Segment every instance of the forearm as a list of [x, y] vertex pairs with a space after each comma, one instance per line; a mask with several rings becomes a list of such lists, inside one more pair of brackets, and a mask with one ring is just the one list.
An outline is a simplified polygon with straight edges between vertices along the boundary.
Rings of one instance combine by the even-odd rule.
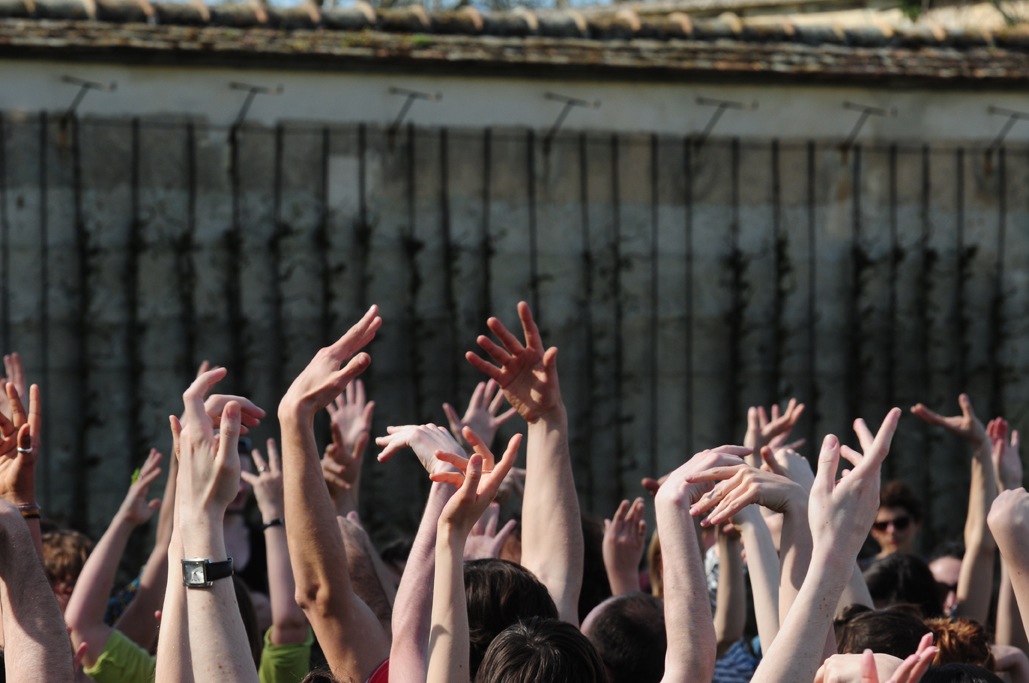
[[1, 513], [6, 516], [4, 546], [0, 551], [0, 604], [5, 642], [4, 649], [7, 680], [13, 683], [25, 683], [37, 681], [69, 682], [73, 680], [71, 650], [61, 613], [38, 557], [24, 552], [32, 541], [30, 532], [16, 511], [8, 509]]
[[1002, 558], [995, 633], [995, 640], [998, 644], [1015, 646], [1024, 652], [1029, 653], [1029, 639], [1023, 626], [1018, 606], [1013, 589], [1009, 570], [1006, 562]]
[[714, 626], [716, 637], [716, 655], [720, 656], [742, 637], [746, 618], [746, 599], [740, 541], [721, 535], [718, 542], [719, 572], [714, 619]]
[[427, 661], [426, 646], [429, 637], [433, 597], [430, 587], [434, 584], [435, 554], [438, 520], [442, 510], [456, 490], [451, 484], [433, 483], [430, 489], [428, 500], [397, 591], [392, 615], [393, 637], [390, 655], [390, 671], [396, 673], [398, 680], [417, 682], [425, 680], [427, 673]]
[[773, 540], [767, 526], [759, 515], [754, 515], [754, 522], [749, 521], [741, 525], [741, 533], [743, 544], [747, 552], [748, 575], [753, 589], [755, 614], [762, 651], [767, 653], [779, 630], [779, 558]]
[[[201, 681], [222, 680], [237, 682], [258, 680], [231, 579], [218, 579], [208, 588], [186, 590], [186, 610], [188, 617], [189, 642], [194, 678]], [[199, 512], [195, 515], [179, 516], [184, 528], [189, 530], [182, 535], [183, 552], [186, 559], [201, 558], [219, 562], [227, 559], [221, 516]]]
[[691, 518], [686, 510], [669, 501], [662, 499], [659, 491], [657, 502], [657, 522], [662, 544], [664, 593], [667, 642], [664, 683], [675, 683], [693, 681], [709, 681], [713, 673], [716, 656], [716, 640], [710, 608], [703, 563]]
[[966, 550], [959, 577], [955, 615], [973, 619], [986, 624], [992, 597], [993, 570], [996, 545], [987, 525], [987, 515], [997, 495], [997, 486], [989, 451], [985, 445], [977, 450], [973, 458], [968, 512], [964, 535]]
[[440, 528], [435, 545], [436, 567], [433, 585], [434, 596], [431, 613], [431, 628], [428, 646], [428, 669], [427, 682], [432, 683], [467, 683], [469, 679], [470, 655], [468, 615], [464, 590], [463, 563], [464, 539], [457, 534]]
[[345, 548], [337, 527], [332, 503], [322, 478], [313, 434], [312, 417], [280, 411], [282, 438], [283, 480], [287, 542], [296, 584], [296, 597], [323, 647], [331, 669], [338, 678], [353, 676], [364, 681], [387, 656], [389, 644], [375, 617], [353, 592], [348, 574], [340, 569], [348, 566]]
[[162, 610], [161, 625], [158, 636], [155, 683], [190, 683], [194, 682], [188, 636], [188, 623], [186, 615], [186, 590], [182, 583], [182, 546], [178, 527], [172, 532], [167, 554], [167, 582]]
[[562, 405], [551, 413], [528, 425], [527, 468], [522, 523], [522, 565], [533, 573], [550, 591], [562, 620], [578, 625], [578, 601], [582, 583], [584, 545], [577, 493], [575, 489], [568, 444], [567, 413]]
[[158, 623], [154, 616], [155, 611], [162, 609], [168, 573], [167, 541], [161, 544], [159, 532], [158, 541], [143, 569], [138, 588], [132, 600], [117, 621], [115, 627], [140, 646], [149, 650], [153, 644], [158, 632]]
[[838, 604], [836, 614], [840, 614], [843, 610], [852, 605], [862, 605], [874, 610], [874, 604], [861, 570], [856, 561], [850, 573], [850, 579], [845, 587]]
[[832, 559], [827, 553], [821, 562], [813, 563], [806, 579], [770, 650], [766, 653], [752, 679], [752, 683], [793, 683], [797, 681], [811, 681], [824, 658], [824, 645], [830, 633], [832, 616], [844, 587], [849, 578], [850, 565]]
[[805, 580], [811, 560], [812, 544], [810, 529], [808, 525], [806, 503], [797, 502], [784, 516], [780, 547], [780, 564], [779, 615], [780, 626], [784, 623]]
[[303, 643], [307, 639], [308, 625], [304, 612], [295, 601], [295, 584], [287, 545], [285, 526], [280, 525], [268, 527], [264, 532], [268, 575], [269, 595], [272, 615], [271, 642], [276, 645]]
[[366, 603], [379, 621], [384, 631], [389, 634], [391, 630], [391, 615], [395, 591], [387, 592], [387, 588], [381, 581], [374, 563], [374, 558], [377, 554], [374, 549], [366, 545], [346, 527], [347, 522], [341, 518], [337, 518], [347, 554], [348, 570], [353, 591]]
[[639, 571], [623, 569], [605, 563], [605, 567], [611, 590], [613, 596], [640, 591]]
[[104, 616], [118, 566], [134, 526], [119, 515], [115, 517], [87, 560], [77, 581], [65, 611], [65, 619], [71, 630], [72, 643], [77, 649], [83, 641], [88, 644], [85, 659], [86, 665], [92, 665], [104, 650], [111, 628], [104, 623]]

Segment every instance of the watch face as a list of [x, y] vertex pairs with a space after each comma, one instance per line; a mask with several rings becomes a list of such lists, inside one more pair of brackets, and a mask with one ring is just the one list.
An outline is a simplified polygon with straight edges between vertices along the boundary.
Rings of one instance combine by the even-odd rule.
[[192, 587], [210, 585], [207, 578], [205, 563], [203, 560], [182, 560], [183, 570], [183, 584]]

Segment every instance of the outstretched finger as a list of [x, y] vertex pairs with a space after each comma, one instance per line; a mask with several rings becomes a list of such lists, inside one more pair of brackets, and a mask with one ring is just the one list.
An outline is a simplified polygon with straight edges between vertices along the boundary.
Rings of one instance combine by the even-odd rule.
[[475, 387], [469, 402], [469, 407], [481, 408], [486, 402], [484, 398], [484, 394], [486, 387], [486, 382], [478, 382]]
[[491, 378], [498, 381], [502, 375], [502, 369], [485, 360], [473, 352], [469, 351], [465, 355], [466, 360], [476, 369]]
[[517, 457], [522, 438], [522, 434], [515, 434], [511, 438], [500, 461], [493, 468], [493, 475], [488, 483], [487, 491], [491, 499], [495, 497], [501, 485], [506, 477], [513, 467]]
[[503, 392], [499, 391], [499, 384], [494, 380], [489, 380], [485, 390], [484, 399], [488, 404], [488, 412], [492, 415], [496, 415], [505, 398]]
[[477, 339], [478, 345], [498, 364], [502, 366], [509, 362], [512, 355], [508, 350], [498, 344], [488, 337], [481, 335]]
[[742, 457], [753, 453], [753, 448], [744, 446], [728, 445], [722, 445], [715, 448], [708, 449], [703, 452], [714, 452]]
[[861, 449], [866, 452], [871, 449], [874, 440], [874, 436], [863, 418], [856, 418], [853, 423], [853, 429], [858, 438]]
[[781, 466], [770, 447], [766, 446], [761, 448], [760, 455], [763, 462], [767, 467], [770, 472], [781, 476], [788, 477], [787, 471]]
[[889, 453], [890, 447], [898, 425], [901, 414], [900, 409], [895, 407], [888, 412], [876, 435], [872, 446], [871, 453], [865, 453], [865, 459], [862, 461], [869, 463], [868, 467], [878, 468]]
[[438, 449], [434, 454], [436, 459], [454, 466], [461, 472], [465, 472], [467, 468], [467, 464], [469, 459], [457, 454], [446, 452]]
[[183, 394], [184, 416], [186, 422], [191, 428], [200, 430], [203, 435], [210, 437], [213, 433], [213, 426], [205, 405], [205, 399], [209, 391], [215, 384], [226, 376], [227, 372], [226, 368], [218, 368], [208, 371], [196, 378]]
[[923, 404], [919, 403], [911, 407], [910, 412], [929, 424], [940, 425], [946, 425], [946, 419]]
[[876, 668], [874, 654], [871, 649], [865, 649], [862, 655], [861, 662], [861, 683], [879, 683], [877, 670]]
[[374, 337], [383, 320], [378, 315], [378, 309], [377, 305], [372, 305], [360, 320], [356, 323], [330, 347], [334, 353], [340, 356], [348, 356], [368, 344]]
[[538, 327], [535, 322], [529, 305], [524, 301], [520, 301], [517, 307], [519, 317], [522, 325], [527, 347], [542, 350], [543, 346], [541, 336]]
[[612, 524], [617, 526], [622, 524], [629, 510], [630, 504], [628, 500], [622, 500], [618, 506], [611, 520]]
[[816, 475], [812, 490], [818, 489], [824, 495], [831, 495], [835, 484], [836, 472], [840, 456], [840, 443], [835, 435], [830, 434], [825, 436], [818, 458]]
[[251, 456], [259, 474], [270, 469], [262, 454], [259, 449], [253, 448], [251, 454]]
[[485, 471], [489, 472], [493, 470], [495, 466], [495, 457], [488, 447], [478, 434], [468, 427], [464, 427], [462, 431], [462, 435], [469, 445], [471, 445], [474, 451], [483, 457]]
[[28, 419], [21, 397], [13, 382], [6, 383], [6, 389], [9, 405], [10, 403], [12, 414], [12, 420], [15, 425], [21, 425], [27, 423]]
[[524, 350], [522, 343], [503, 324], [499, 319], [492, 317], [487, 321], [487, 326], [499, 340], [508, 353], [514, 355], [519, 353]]
[[852, 465], [856, 467], [864, 459], [862, 454], [845, 445], [841, 445], [840, 452], [841, 457], [846, 460]]
[[279, 452], [276, 440], [273, 438], [267, 438], [266, 445], [268, 456], [268, 466], [273, 473], [277, 473], [281, 471], [281, 456]]
[[231, 458], [236, 458], [238, 463], [238, 442], [241, 428], [240, 415], [240, 405], [234, 401], [230, 401], [223, 409], [219, 434], [217, 460], [222, 463], [231, 462]]
[[494, 538], [494, 546], [498, 549], [502, 548], [505, 544], [507, 539], [517, 526], [517, 520], [511, 519], [497, 532]]
[[963, 416], [970, 421], [974, 421], [976, 417], [970, 398], [966, 392], [959, 395], [959, 405], [962, 411]]
[[717, 467], [689, 474], [686, 478], [687, 482], [692, 483], [718, 481], [729, 479], [737, 473], [748, 466], [744, 464], [736, 465]]
[[452, 405], [446, 402], [442, 404], [443, 410], [446, 416], [451, 429], [454, 433], [456, 435], [460, 433], [460, 419]]

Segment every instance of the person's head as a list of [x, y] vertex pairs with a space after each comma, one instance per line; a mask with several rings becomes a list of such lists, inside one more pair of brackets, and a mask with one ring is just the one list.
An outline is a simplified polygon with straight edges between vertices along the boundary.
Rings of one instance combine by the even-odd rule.
[[879, 509], [871, 530], [872, 536], [881, 548], [880, 557], [899, 552], [910, 553], [914, 550], [914, 542], [922, 523], [922, 504], [911, 489], [901, 481], [890, 481], [881, 488]]
[[662, 602], [651, 595], [637, 592], [617, 596], [607, 599], [591, 611], [582, 624], [582, 631], [596, 649], [607, 670], [609, 683], [657, 683], [662, 679], [667, 645], [663, 606]]
[[992, 672], [979, 666], [968, 664], [951, 663], [940, 666], [931, 666], [921, 678], [921, 683], [1002, 683], [1002, 679]]
[[939, 546], [929, 558], [929, 567], [935, 579], [938, 593], [943, 604], [944, 614], [951, 615], [957, 604], [957, 587], [965, 549], [961, 542], [951, 541]]
[[942, 605], [936, 590], [936, 585], [932, 574], [924, 561], [913, 555], [897, 553], [876, 561], [865, 570], [863, 574], [876, 608], [880, 609], [899, 604], [911, 604], [920, 608], [923, 618], [942, 617]]
[[916, 607], [897, 605], [883, 610], [872, 610], [862, 606], [853, 606], [844, 611], [840, 618], [835, 621], [835, 630], [837, 642], [837, 651], [842, 654], [859, 654], [868, 648], [877, 653], [892, 655], [902, 660], [917, 651], [921, 639], [929, 630], [923, 621]]
[[962, 618], [935, 618], [924, 621], [935, 637], [933, 643], [939, 650], [931, 664], [938, 665], [953, 663], [974, 664], [989, 669], [993, 668], [994, 660], [990, 645], [990, 640], [984, 627], [976, 621]]
[[42, 534], [43, 557], [44, 571], [63, 613], [79, 576], [89, 555], [93, 548], [93, 542], [84, 534], [68, 529], [60, 529]]
[[607, 680], [603, 663], [589, 640], [575, 626], [557, 619], [533, 617], [510, 626], [497, 636], [490, 645], [474, 680], [478, 683], [536, 683], [540, 681], [560, 681], [564, 683], [603, 683]]
[[547, 588], [530, 572], [519, 565], [504, 560], [492, 559], [467, 561], [464, 566], [464, 579], [468, 613], [470, 644], [470, 677], [474, 678], [486, 652], [494, 638], [511, 625], [531, 617], [558, 618], [557, 608]]

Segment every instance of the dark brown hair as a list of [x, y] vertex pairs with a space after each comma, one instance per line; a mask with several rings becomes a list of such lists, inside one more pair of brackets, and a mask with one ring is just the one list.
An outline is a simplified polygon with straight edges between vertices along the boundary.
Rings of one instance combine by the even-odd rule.
[[560, 681], [564, 683], [606, 683], [607, 679], [603, 663], [590, 641], [573, 625], [554, 619], [532, 618], [511, 626], [495, 638], [488, 649], [475, 679], [477, 683], [537, 683], [541, 681]]

